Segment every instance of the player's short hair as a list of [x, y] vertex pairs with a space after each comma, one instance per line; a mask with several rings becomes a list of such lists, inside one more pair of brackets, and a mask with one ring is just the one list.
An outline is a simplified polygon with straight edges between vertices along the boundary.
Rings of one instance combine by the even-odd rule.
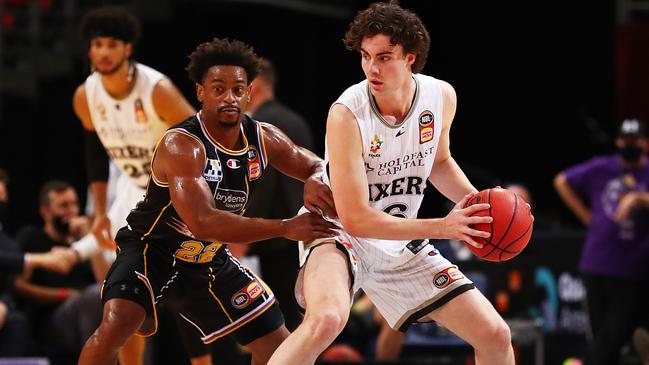
[[111, 37], [129, 43], [135, 44], [139, 37], [141, 28], [140, 23], [136, 17], [124, 8], [119, 6], [104, 6], [90, 10], [84, 15], [81, 21], [79, 29], [80, 35], [84, 41], [89, 42], [94, 38], [99, 37]]
[[69, 189], [73, 189], [73, 186], [69, 183], [65, 181], [59, 180], [52, 180], [45, 183], [41, 188], [39, 195], [39, 202], [41, 207], [48, 206], [50, 205], [50, 199], [49, 194], [50, 192], [61, 193]]
[[277, 76], [276, 71], [271, 61], [265, 58], [260, 57], [259, 68], [259, 72], [257, 78], [261, 79], [272, 88], [274, 89], [277, 80]]
[[246, 71], [249, 84], [256, 77], [259, 71], [259, 58], [255, 53], [252, 47], [238, 40], [234, 40], [214, 38], [211, 42], [206, 42], [199, 45], [188, 57], [190, 60], [186, 68], [190, 79], [196, 83], [201, 84], [209, 68], [218, 65], [237, 66], [242, 67]]
[[395, 0], [387, 2], [379, 2], [371, 4], [368, 8], [359, 12], [350, 24], [343, 40], [348, 50], [359, 51], [364, 38], [380, 34], [388, 35], [392, 44], [401, 45], [406, 53], [413, 53], [417, 56], [412, 66], [413, 73], [419, 73], [425, 66], [430, 46], [430, 36], [420, 18], [414, 13], [400, 7]]

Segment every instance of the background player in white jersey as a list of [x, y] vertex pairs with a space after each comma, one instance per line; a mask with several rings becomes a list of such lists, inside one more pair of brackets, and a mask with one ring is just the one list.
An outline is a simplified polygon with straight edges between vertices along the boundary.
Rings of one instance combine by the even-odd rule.
[[[486, 203], [463, 208], [476, 190], [451, 156], [449, 146], [449, 130], [455, 113], [456, 95], [449, 83], [419, 74], [425, 64], [430, 44], [429, 36], [420, 19], [413, 13], [391, 3], [374, 3], [367, 9], [358, 13], [345, 36], [347, 49], [360, 51], [362, 68], [367, 79], [347, 89], [331, 107], [327, 122], [326, 158], [329, 163], [329, 178], [340, 223], [344, 228], [336, 239], [315, 240], [304, 244], [303, 264], [296, 288], [297, 301], [307, 305], [303, 324], [280, 346], [271, 359], [270, 364], [313, 364], [317, 356], [335, 339], [346, 323], [350, 307], [350, 292], [362, 288], [392, 327], [403, 331], [413, 322], [435, 320], [474, 346], [477, 363], [484, 365], [515, 364], [509, 328], [490, 303], [454, 265], [440, 255], [427, 238], [441, 238], [463, 240], [473, 245], [480, 246], [471, 236], [488, 238], [488, 234], [472, 229], [470, 224], [491, 222], [492, 217], [472, 217], [472, 213], [489, 208]], [[457, 204], [446, 217], [435, 219], [416, 219], [427, 179], [442, 193]]]
[[[150, 173], [150, 161], [155, 145], [169, 126], [195, 113], [195, 111], [169, 79], [156, 70], [131, 60], [140, 29], [139, 21], [122, 7], [102, 7], [90, 11], [81, 19], [80, 34], [88, 46], [88, 57], [93, 71], [77, 89], [73, 97], [74, 112], [82, 122], [86, 136], [86, 156], [88, 175], [95, 208], [93, 233], [72, 245], [81, 259], [94, 258], [93, 265], [102, 266], [103, 276], [114, 259], [114, 238], [117, 230], [126, 224], [126, 217], [132, 208], [143, 198]], [[106, 205], [106, 193], [109, 156], [122, 172], [117, 184], [117, 196], [109, 209]], [[133, 337], [120, 355], [120, 363], [142, 363], [144, 342], [142, 338]], [[102, 256], [100, 246], [106, 248]]]

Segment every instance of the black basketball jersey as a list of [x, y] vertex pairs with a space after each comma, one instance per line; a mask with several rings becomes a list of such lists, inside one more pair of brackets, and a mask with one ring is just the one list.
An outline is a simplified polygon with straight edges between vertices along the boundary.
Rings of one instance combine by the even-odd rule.
[[[212, 192], [218, 209], [240, 215], [244, 213], [250, 193], [266, 167], [267, 160], [263, 139], [263, 132], [259, 122], [245, 115], [241, 125], [244, 148], [237, 151], [230, 150], [222, 146], [209, 135], [199, 113], [170, 128], [166, 133], [180, 133], [195, 139], [203, 145], [206, 153], [206, 159], [203, 171], [203, 177], [207, 182]], [[175, 210], [171, 201], [167, 182], [161, 181], [152, 173], [147, 186], [145, 198], [131, 212], [127, 218], [128, 225], [120, 230], [117, 236], [118, 244], [122, 235], [132, 238], [136, 235], [154, 249], [166, 251], [183, 261], [195, 263], [203, 263], [210, 262], [216, 253], [222, 251], [223, 243], [196, 239]]]

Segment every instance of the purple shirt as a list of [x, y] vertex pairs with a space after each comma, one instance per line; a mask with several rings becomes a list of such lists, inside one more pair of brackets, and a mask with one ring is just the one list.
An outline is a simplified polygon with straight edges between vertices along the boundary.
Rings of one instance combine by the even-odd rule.
[[626, 169], [622, 167], [619, 155], [609, 156], [597, 157], [578, 165], [571, 167], [564, 171], [569, 185], [591, 206], [592, 218], [580, 262], [580, 270], [585, 273], [627, 278], [649, 278], [649, 209], [643, 208], [635, 210], [627, 220], [620, 222], [613, 220], [620, 200], [626, 193], [634, 191], [649, 192], [649, 163], [638, 169]]

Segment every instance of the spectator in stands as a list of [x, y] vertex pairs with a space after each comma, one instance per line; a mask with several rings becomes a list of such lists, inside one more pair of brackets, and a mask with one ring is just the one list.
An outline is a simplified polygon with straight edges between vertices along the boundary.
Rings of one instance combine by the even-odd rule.
[[558, 174], [554, 181], [555, 187], [566, 204], [585, 225], [588, 231], [579, 266], [586, 287], [589, 315], [592, 332], [592, 338], [586, 364], [617, 364], [620, 350], [630, 338], [634, 328], [646, 321], [649, 280], [649, 184], [649, 163], [647, 157], [649, 142], [643, 125], [636, 119], [626, 119], [621, 125], [616, 142], [619, 153], [613, 155], [597, 157], [569, 168]]
[[[23, 297], [31, 318], [36, 336], [44, 346], [41, 350], [48, 355], [67, 361], [77, 356], [83, 344], [99, 324], [101, 319], [101, 308], [98, 283], [97, 284], [89, 263], [78, 263], [65, 275], [51, 273], [38, 269], [25, 271], [16, 281], [16, 289]], [[79, 216], [79, 206], [76, 192], [70, 184], [62, 181], [49, 181], [42, 187], [40, 195], [40, 213], [45, 223], [43, 227], [26, 227], [19, 233], [18, 240], [25, 252], [47, 252], [56, 247], [65, 247], [88, 232], [89, 228], [88, 220]]]
[[[17, 243], [4, 232], [2, 224], [8, 215], [9, 201], [9, 196], [7, 186], [9, 182], [8, 174], [4, 170], [0, 169], [0, 273], [5, 274], [16, 274], [21, 272], [26, 269], [30, 270], [38, 267], [57, 272], [64, 273], [68, 272], [72, 263], [68, 260], [66, 255], [54, 254], [32, 253], [25, 253], [21, 252]], [[11, 286], [13, 289], [13, 280], [11, 280]]]
[[16, 310], [13, 298], [13, 283], [14, 277], [12, 274], [22, 270], [25, 263], [24, 255], [19, 252], [17, 244], [2, 231], [1, 225], [6, 215], [8, 204], [8, 194], [7, 190], [8, 176], [3, 170], [0, 171], [0, 263], [2, 276], [0, 274], [0, 357], [22, 356], [26, 354], [31, 338], [28, 321], [24, 314]]

